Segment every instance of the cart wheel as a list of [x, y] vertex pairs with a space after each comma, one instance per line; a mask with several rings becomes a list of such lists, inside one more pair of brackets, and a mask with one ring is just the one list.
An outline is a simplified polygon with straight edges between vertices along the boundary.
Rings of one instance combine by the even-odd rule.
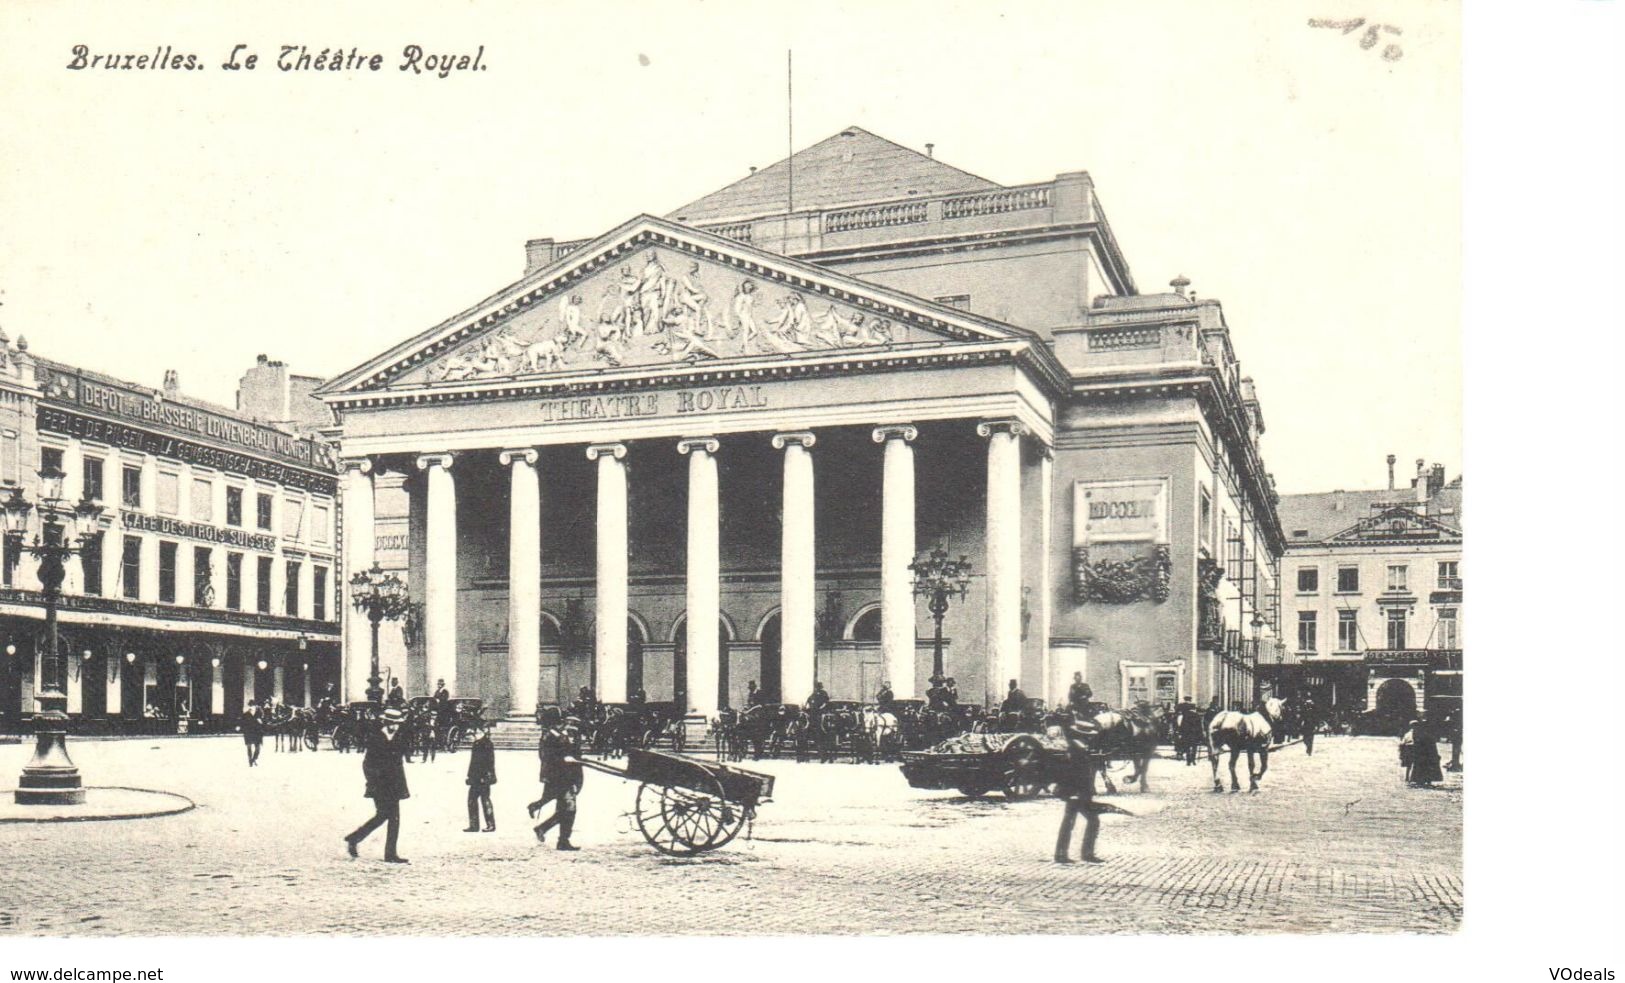
[[987, 793], [990, 789], [980, 786], [959, 786], [957, 790], [963, 795], [971, 799], [979, 798]]
[[445, 748], [447, 752], [456, 752], [467, 739], [467, 734], [464, 727], [460, 725], [454, 725], [450, 730], [447, 736]]
[[331, 737], [331, 742], [332, 746], [335, 751], [343, 752], [348, 751], [351, 745], [350, 738], [346, 729], [338, 728], [333, 733]]
[[308, 750], [314, 751], [318, 749], [320, 734], [313, 730], [307, 730], [304, 734], [303, 738], [305, 746]]
[[1034, 798], [1043, 792], [1047, 784], [1042, 777], [1042, 761], [1043, 749], [1037, 739], [1029, 735], [1021, 735], [1010, 741], [1003, 752], [1005, 765], [1003, 793], [1007, 800], [1025, 800]]
[[724, 799], [721, 784], [712, 776], [706, 775], [701, 783], [710, 786], [706, 791], [645, 783], [640, 786], [637, 797], [636, 816], [640, 830], [647, 841], [660, 852], [677, 856], [693, 855], [723, 846], [732, 840], [743, 826], [746, 816], [743, 808]]

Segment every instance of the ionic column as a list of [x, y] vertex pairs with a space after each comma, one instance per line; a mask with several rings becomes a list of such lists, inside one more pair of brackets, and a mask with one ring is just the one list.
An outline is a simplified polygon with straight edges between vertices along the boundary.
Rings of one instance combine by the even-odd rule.
[[536, 466], [540, 455], [533, 447], [501, 451], [500, 462], [510, 468], [509, 611], [509, 647], [508, 651], [509, 711], [511, 715], [532, 716], [536, 710], [540, 668], [540, 565], [541, 543], [539, 475]]
[[598, 697], [604, 701], [625, 702], [627, 681], [628, 543], [626, 444], [604, 443], [587, 446], [586, 456], [597, 464], [595, 663]]
[[[368, 457], [346, 461], [342, 487], [343, 581], [372, 568], [375, 554], [375, 488], [372, 462]], [[344, 698], [348, 703], [365, 700], [371, 671], [371, 626], [367, 615], [345, 603], [343, 610], [343, 675]], [[223, 579], [217, 590], [224, 590]]]
[[1052, 579], [1051, 567], [1053, 450], [1045, 445], [1041, 450], [1038, 463], [1039, 535], [1039, 579], [1037, 604], [1033, 614], [1043, 676], [1041, 684], [1044, 704], [1052, 706], [1063, 699], [1065, 692], [1060, 681], [1055, 679], [1050, 648]]
[[438, 680], [444, 679], [448, 690], [455, 695], [457, 688], [457, 637], [456, 612], [457, 561], [456, 496], [451, 453], [419, 456], [417, 466], [426, 473], [427, 514], [426, 519], [426, 564], [424, 598], [424, 631], [427, 687], [433, 688]]
[[899, 700], [916, 698], [916, 617], [912, 575], [909, 568], [915, 557], [915, 471], [911, 442], [917, 438], [917, 428], [907, 424], [878, 427], [873, 431], [873, 439], [883, 445], [881, 596], [882, 624], [882, 658], [895, 695]]
[[772, 445], [784, 452], [781, 545], [781, 700], [799, 700], [812, 691], [815, 678], [815, 619], [816, 597], [815, 528], [815, 491], [813, 461], [810, 450], [816, 439], [812, 432], [793, 432], [773, 435]]
[[1008, 680], [1021, 678], [1021, 438], [1028, 428], [1016, 421], [991, 421], [978, 424], [977, 433], [988, 439], [986, 538], [988, 597], [988, 617], [986, 701], [990, 706], [1002, 700]]
[[687, 699], [696, 712], [710, 719], [719, 711], [720, 655], [718, 644], [718, 626], [720, 618], [720, 563], [718, 483], [715, 456], [720, 444], [713, 438], [695, 438], [679, 441], [678, 451], [689, 456], [687, 547]]

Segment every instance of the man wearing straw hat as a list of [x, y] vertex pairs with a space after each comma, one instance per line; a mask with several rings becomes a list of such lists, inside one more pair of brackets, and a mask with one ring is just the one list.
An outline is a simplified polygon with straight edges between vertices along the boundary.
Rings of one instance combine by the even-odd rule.
[[399, 733], [406, 714], [397, 706], [384, 710], [379, 731], [368, 743], [363, 760], [363, 772], [366, 783], [364, 795], [374, 801], [375, 814], [366, 823], [344, 838], [351, 858], [358, 856], [357, 845], [381, 826], [387, 825], [384, 861], [391, 863], [404, 864], [410, 862], [398, 855], [397, 846], [400, 824], [400, 801], [409, 797], [403, 762], [403, 742]]

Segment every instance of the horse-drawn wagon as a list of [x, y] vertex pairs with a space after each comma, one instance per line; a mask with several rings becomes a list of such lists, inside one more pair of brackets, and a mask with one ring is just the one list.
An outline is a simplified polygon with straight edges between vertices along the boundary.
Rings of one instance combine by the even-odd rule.
[[1009, 800], [1030, 799], [1044, 792], [1053, 782], [1057, 767], [1064, 764], [1067, 751], [1064, 739], [1031, 734], [966, 733], [946, 740], [927, 750], [903, 752], [902, 773], [912, 787], [935, 790], [954, 789], [973, 799], [997, 789]]
[[667, 752], [631, 747], [626, 749], [625, 768], [617, 768], [597, 761], [582, 760], [583, 767], [640, 783], [632, 815], [648, 844], [669, 855], [693, 855], [722, 847], [734, 839], [747, 823], [754, 819], [756, 806], [772, 797], [774, 776]]

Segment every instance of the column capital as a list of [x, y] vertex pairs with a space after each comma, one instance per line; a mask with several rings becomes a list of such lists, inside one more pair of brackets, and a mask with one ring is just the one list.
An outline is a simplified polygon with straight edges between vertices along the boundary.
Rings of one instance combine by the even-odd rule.
[[597, 461], [600, 457], [608, 455], [617, 460], [625, 459], [628, 450], [624, 443], [612, 442], [608, 443], [599, 443], [587, 445], [585, 452], [588, 461]]
[[1006, 433], [1019, 438], [1031, 433], [1031, 428], [1021, 421], [1014, 419], [998, 419], [979, 422], [976, 429], [979, 436], [989, 438], [997, 434]]
[[509, 466], [522, 462], [527, 465], [534, 466], [539, 459], [538, 451], [534, 448], [516, 448], [502, 450], [499, 455], [499, 459], [502, 465]]
[[791, 445], [799, 446], [803, 448], [810, 448], [816, 443], [816, 435], [809, 431], [775, 433], [771, 439], [772, 446], [777, 450], [782, 450]]
[[452, 467], [456, 456], [452, 452], [419, 455], [416, 459], [416, 468], [425, 472], [437, 467], [449, 471]]
[[872, 437], [876, 443], [883, 443], [891, 439], [900, 439], [906, 442], [911, 442], [917, 439], [918, 435], [917, 427], [911, 424], [891, 424], [878, 426], [873, 430]]
[[697, 451], [712, 455], [716, 454], [720, 445], [718, 440], [713, 437], [693, 437], [681, 439], [678, 443], [677, 448], [680, 454], [687, 454]]
[[369, 455], [363, 457], [343, 459], [341, 463], [343, 469], [346, 473], [356, 472], [362, 475], [371, 474], [374, 470], [374, 461]]

